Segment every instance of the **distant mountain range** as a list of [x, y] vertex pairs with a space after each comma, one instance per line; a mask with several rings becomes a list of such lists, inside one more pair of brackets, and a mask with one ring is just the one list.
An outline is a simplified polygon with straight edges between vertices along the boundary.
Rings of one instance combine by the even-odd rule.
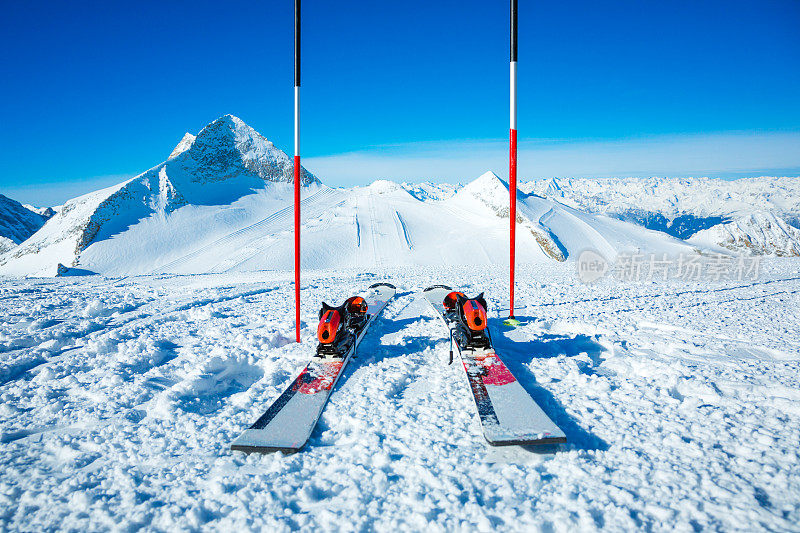
[[[293, 255], [291, 226], [293, 159], [239, 119], [228, 114], [208, 125], [195, 136], [187, 133], [164, 162], [126, 182], [67, 201], [56, 210], [35, 211], [0, 195], [0, 275], [56, 275], [72, 271], [119, 275], [164, 272], [186, 273], [291, 268]], [[518, 207], [518, 257], [521, 262], [565, 261], [589, 247], [610, 258], [624, 252], [694, 253], [702, 249], [778, 255], [800, 255], [800, 230], [792, 226], [800, 221], [800, 179], [768, 178], [734, 180], [652, 178], [648, 179], [550, 179], [521, 184]], [[380, 180], [367, 187], [332, 190], [302, 168], [303, 262], [305, 268], [358, 267], [449, 262], [500, 263], [507, 261], [508, 185], [490, 171], [465, 186], [444, 184], [401, 184]]]
[[523, 190], [551, 198], [586, 211], [605, 214], [699, 244], [750, 254], [799, 255], [800, 245], [796, 229], [800, 223], [800, 178], [761, 177], [732, 180], [701, 178], [649, 178], [551, 179], [528, 182], [522, 185]]
[[[749, 254], [787, 256], [800, 256], [800, 178], [776, 177], [762, 177], [731, 180], [700, 178], [600, 178], [595, 179], [573, 178], [556, 178], [524, 182], [519, 187], [521, 191], [550, 199], [586, 212], [601, 214], [640, 225], [707, 248]], [[455, 194], [462, 185], [424, 183], [401, 185], [419, 199], [445, 199]]]

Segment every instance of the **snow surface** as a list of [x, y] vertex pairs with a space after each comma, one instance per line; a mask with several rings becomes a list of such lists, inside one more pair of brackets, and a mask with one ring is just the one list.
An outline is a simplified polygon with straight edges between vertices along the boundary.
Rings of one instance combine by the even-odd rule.
[[[591, 286], [577, 283], [573, 263], [545, 262], [519, 267], [517, 292], [527, 324], [510, 332], [499, 325], [506, 280], [502, 267], [415, 267], [305, 272], [303, 284], [303, 345], [292, 344], [292, 288], [289, 273], [271, 271], [183, 276], [161, 275], [121, 278], [0, 279], [0, 530], [201, 529], [290, 531], [298, 528], [321, 530], [539, 531], [642, 530], [797, 530], [800, 517], [800, 259], [764, 259], [761, 277], [755, 281], [622, 283], [607, 279]], [[400, 289], [344, 374], [305, 450], [295, 455], [245, 455], [228, 451], [229, 443], [277, 397], [308, 360], [320, 301], [339, 303], [354, 290], [380, 280], [392, 280]], [[485, 443], [462, 367], [446, 365], [449, 347], [446, 332], [418, 291], [436, 282], [448, 282], [470, 293], [487, 291], [494, 339], [508, 367], [567, 435], [569, 444], [553, 449], [491, 448]]]

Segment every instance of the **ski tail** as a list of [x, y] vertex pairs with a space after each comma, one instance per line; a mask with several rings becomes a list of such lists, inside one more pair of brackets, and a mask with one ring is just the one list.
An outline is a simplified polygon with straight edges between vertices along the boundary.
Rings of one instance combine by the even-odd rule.
[[[565, 434], [544, 412], [508, 369], [494, 349], [485, 322], [486, 303], [483, 294], [471, 299], [458, 292], [454, 302], [445, 301], [453, 294], [453, 289], [446, 285], [434, 285], [423, 291], [426, 298], [448, 328], [451, 336], [451, 351], [453, 340], [458, 348], [483, 429], [484, 436], [489, 444], [497, 446], [510, 445], [534, 445], [563, 443], [567, 441]], [[481, 324], [475, 319], [480, 318]]]
[[[231, 444], [231, 450], [253, 453], [269, 453], [278, 451], [293, 453], [301, 450], [310, 436], [345, 366], [354, 353], [359, 343], [372, 323], [396, 293], [394, 286], [385, 282], [372, 285], [366, 292], [349, 299], [346, 304], [353, 308], [349, 310], [356, 315], [355, 322], [349, 321], [352, 331], [347, 332], [348, 340], [343, 352], [330, 355], [317, 353], [292, 383], [269, 407], [263, 415]], [[322, 317], [336, 309], [347, 309], [342, 306], [338, 308], [323, 305]]]

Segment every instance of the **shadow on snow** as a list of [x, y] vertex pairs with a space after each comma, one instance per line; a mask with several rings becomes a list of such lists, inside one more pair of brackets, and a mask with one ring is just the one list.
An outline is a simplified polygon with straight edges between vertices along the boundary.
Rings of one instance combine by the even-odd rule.
[[[610, 446], [602, 439], [582, 428], [553, 395], [538, 384], [527, 363], [536, 358], [549, 358], [564, 355], [571, 357], [585, 352], [592, 361], [592, 365], [579, 366], [583, 373], [594, 374], [594, 369], [603, 361], [602, 354], [605, 348], [588, 335], [579, 335], [572, 337], [549, 334], [542, 335], [536, 340], [520, 342], [510, 339], [506, 336], [500, 319], [489, 319], [493, 343], [500, 357], [522, 386], [539, 405], [543, 410], [566, 434], [568, 444], [577, 449], [605, 451]], [[552, 453], [551, 447], [541, 447], [529, 446], [524, 449], [538, 453]], [[518, 316], [522, 322], [533, 318]]]
[[[490, 319], [494, 344], [502, 359], [521, 385], [564, 432], [571, 448], [605, 451], [610, 446], [602, 439], [582, 428], [551, 393], [537, 384], [535, 377], [527, 365], [533, 358], [545, 358], [565, 355], [569, 357], [587, 353], [593, 364], [578, 365], [581, 371], [591, 375], [602, 360], [603, 347], [589, 336], [581, 335], [572, 338], [558, 335], [544, 334], [538, 340], [521, 342], [510, 339], [503, 334], [500, 319]], [[406, 337], [403, 344], [389, 345], [381, 343], [381, 338], [401, 332], [408, 326], [425, 318], [425, 316], [416, 316], [397, 320], [379, 317], [373, 327], [362, 340], [354, 360], [345, 368], [336, 385], [334, 392], [363, 364], [394, 357], [406, 357], [429, 349], [434, 352], [437, 344], [448, 341], [446, 330], [441, 328], [442, 335], [437, 335], [439, 328], [432, 330], [433, 335]], [[551, 454], [558, 450], [558, 446], [526, 446], [522, 449], [538, 454]], [[313, 446], [325, 429], [322, 417], [310, 436], [308, 444]], [[398, 294], [395, 298], [400, 298], [410, 293]]]

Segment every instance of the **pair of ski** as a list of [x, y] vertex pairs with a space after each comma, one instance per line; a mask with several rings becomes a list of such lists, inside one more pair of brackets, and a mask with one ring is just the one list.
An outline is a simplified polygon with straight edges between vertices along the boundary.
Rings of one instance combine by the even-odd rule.
[[[302, 448], [310, 436], [346, 364], [355, 353], [361, 340], [374, 320], [396, 293], [395, 286], [378, 282], [361, 295], [350, 298], [336, 309], [323, 303], [318, 330], [319, 345], [315, 357], [257, 421], [231, 444], [231, 449], [248, 453], [297, 452]], [[525, 445], [566, 443], [565, 435], [524, 389], [495, 352], [486, 322], [486, 303], [481, 296], [471, 299], [442, 284], [425, 289], [424, 295], [450, 331], [452, 360], [452, 343], [457, 346], [470, 385], [486, 439], [491, 445]]]

